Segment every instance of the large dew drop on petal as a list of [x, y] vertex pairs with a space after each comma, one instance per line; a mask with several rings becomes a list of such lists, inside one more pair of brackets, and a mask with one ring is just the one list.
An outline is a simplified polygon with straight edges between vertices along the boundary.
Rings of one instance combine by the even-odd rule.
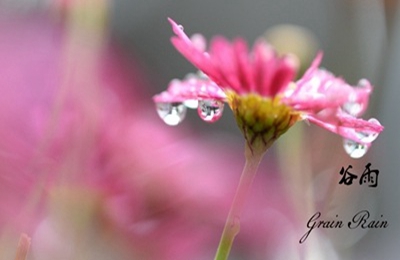
[[346, 139], [344, 139], [344, 148], [347, 154], [352, 158], [353, 158], [357, 159], [362, 157], [366, 154], [368, 150], [368, 146], [367, 145], [358, 143], [352, 140]]
[[[370, 143], [372, 142], [378, 137], [379, 133], [375, 132], [365, 132], [359, 131], [361, 132], [356, 132], [357, 136], [359, 137], [362, 142], [366, 143]], [[377, 119], [373, 118], [372, 118], [367, 121], [373, 124], [380, 125], [379, 121]]]
[[174, 126], [177, 125], [181, 122], [182, 122], [185, 117], [187, 109], [186, 106], [179, 102], [170, 103], [164, 102], [158, 102], [157, 104], [156, 102], [157, 112], [158, 114], [163, 121], [168, 125]]
[[366, 143], [370, 143], [374, 141], [378, 136], [378, 133], [372, 133], [360, 132], [355, 133], [357, 134], [357, 135], [360, 139], [362, 141]]
[[218, 120], [222, 115], [224, 106], [224, 102], [217, 100], [200, 100], [199, 103], [198, 109], [198, 113], [201, 119], [207, 122], [214, 122]]

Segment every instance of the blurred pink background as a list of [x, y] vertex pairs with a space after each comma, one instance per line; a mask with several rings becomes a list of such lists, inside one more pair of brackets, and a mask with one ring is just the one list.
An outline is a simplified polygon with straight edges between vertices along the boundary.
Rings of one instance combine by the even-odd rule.
[[[318, 48], [325, 52], [324, 65], [353, 84], [361, 77], [369, 78], [375, 87], [368, 115], [379, 119], [386, 128], [362, 160], [349, 159], [343, 150], [341, 138], [303, 123], [288, 131], [267, 154], [261, 165], [244, 213], [241, 231], [234, 244], [231, 259], [301, 259], [304, 255], [311, 259], [397, 259], [398, 249], [400, 208], [398, 202], [400, 177], [397, 172], [399, 147], [396, 134], [400, 131], [397, 99], [400, 58], [400, 5], [395, 1], [306, 0], [302, 1], [277, 0], [245, 2], [204, 1], [200, 2], [174, 1], [34, 1], [0, 1], [0, 259], [14, 258], [20, 233], [26, 233], [33, 239], [27, 259], [211, 259], [215, 252], [229, 206], [244, 163], [242, 138], [228, 108], [222, 119], [214, 124], [207, 124], [198, 119], [196, 113], [188, 113], [186, 121], [176, 127], [166, 126], [157, 116], [151, 97], [165, 88], [172, 78], [180, 78], [195, 69], [173, 49], [169, 41], [172, 34], [166, 18], [171, 17], [184, 25], [189, 34], [201, 32], [209, 38], [218, 33], [231, 38], [239, 34], [252, 42], [268, 29], [280, 24], [292, 24], [306, 28], [311, 34], [304, 40], [316, 45], [303, 57], [306, 64]], [[321, 230], [312, 234], [306, 245], [297, 242], [306, 231], [306, 221], [317, 209], [327, 216], [340, 215], [345, 219], [366, 208], [375, 216], [384, 215], [390, 227], [380, 230]], [[367, 161], [380, 170], [378, 189], [357, 186], [345, 187], [338, 185], [340, 168], [351, 164], [360, 175]]]

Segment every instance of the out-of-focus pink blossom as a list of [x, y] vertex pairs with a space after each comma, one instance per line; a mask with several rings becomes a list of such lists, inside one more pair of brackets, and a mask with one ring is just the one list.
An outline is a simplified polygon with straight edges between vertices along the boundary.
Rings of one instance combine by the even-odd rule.
[[[4, 40], [0, 44], [0, 57], [9, 64], [2, 67], [0, 79], [2, 92], [0, 106], [0, 235], [27, 233], [32, 239], [32, 245], [28, 255], [29, 259], [202, 259], [212, 256], [234, 186], [231, 176], [239, 173], [242, 165], [241, 154], [232, 153], [232, 148], [195, 140], [189, 132], [177, 131], [167, 128], [157, 120], [150, 105], [140, 99], [145, 85], [140, 68], [126, 65], [120, 55], [111, 48], [93, 49], [90, 44], [82, 45], [70, 42], [60, 27], [45, 19], [29, 19], [0, 25]], [[263, 241], [273, 235], [267, 226], [263, 226], [257, 236]], [[268, 203], [281, 212], [287, 211], [279, 197]], [[262, 206], [263, 201], [259, 197], [248, 203], [254, 207]], [[244, 227], [243, 235], [255, 234]], [[256, 248], [264, 250], [264, 244], [260, 243]], [[219, 87], [215, 86], [217, 95], [221, 94]], [[10, 249], [15, 254], [15, 246]], [[263, 221], [257, 217], [258, 223]]]
[[[244, 97], [250, 94], [254, 94], [266, 99], [274, 99], [278, 103], [290, 107], [292, 118], [288, 121], [297, 121], [292, 117], [297, 114], [299, 119], [305, 119], [341, 136], [360, 144], [369, 146], [384, 128], [376, 119], [365, 120], [358, 118], [367, 108], [369, 96], [372, 91], [372, 85], [366, 80], [362, 78], [358, 86], [354, 87], [347, 84], [344, 80], [336, 77], [328, 71], [318, 68], [322, 58], [322, 53], [318, 54], [311, 66], [300, 80], [293, 82], [297, 67], [297, 61], [294, 57], [289, 55], [278, 57], [275, 51], [267, 42], [260, 40], [255, 43], [253, 50], [249, 52], [245, 41], [239, 38], [231, 43], [222, 37], [215, 37], [211, 42], [209, 51], [206, 51], [206, 44], [204, 38], [197, 34], [190, 39], [184, 32], [182, 27], [169, 18], [175, 35], [171, 40], [176, 49], [207, 76], [208, 78], [203, 77], [196, 82], [192, 77], [181, 81], [173, 80], [166, 91], [153, 97], [156, 103], [180, 102], [190, 100], [212, 100], [227, 101], [232, 109], [236, 110], [236, 103], [228, 98], [222, 92]], [[249, 117], [243, 114], [244, 118]], [[220, 89], [216, 89], [216, 84]]]

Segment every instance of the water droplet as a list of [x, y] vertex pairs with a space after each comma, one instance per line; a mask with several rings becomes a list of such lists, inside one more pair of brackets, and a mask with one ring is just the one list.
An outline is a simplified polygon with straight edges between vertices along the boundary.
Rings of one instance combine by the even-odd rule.
[[[357, 135], [360, 139], [362, 141], [365, 143], [370, 143], [372, 142], [378, 137], [379, 133], [373, 132], [365, 132], [359, 131], [361, 132], [356, 132]], [[373, 118], [372, 118], [367, 121], [374, 124], [380, 125], [380, 123], [377, 119]]]
[[222, 115], [224, 106], [224, 102], [217, 100], [199, 100], [198, 113], [200, 117], [200, 118], [207, 122], [214, 122], [218, 120]]
[[361, 132], [357, 132], [357, 136], [361, 139], [360, 140], [366, 143], [370, 143], [374, 141], [378, 136], [380, 134], [376, 133], [371, 133]]
[[300, 116], [301, 120], [303, 120], [303, 122], [304, 122], [309, 126], [311, 126], [311, 124], [308, 118], [301, 115]]
[[342, 107], [344, 111], [353, 116], [358, 116], [360, 112], [361, 112], [363, 108], [362, 104], [355, 102], [351, 101], [346, 103]]
[[344, 139], [344, 148], [346, 152], [351, 158], [355, 158], [357, 159], [362, 157], [366, 154], [368, 150], [368, 146], [367, 145], [358, 143], [352, 140], [346, 139]]
[[178, 123], [182, 122], [185, 117], [187, 109], [186, 106], [179, 102], [168, 103], [164, 102], [160, 102], [156, 104], [157, 110], [157, 112], [161, 119], [168, 125], [174, 126], [180, 124]]
[[188, 73], [184, 76], [184, 80], [189, 80], [195, 78], [197, 78], [197, 75], [194, 73]]
[[184, 105], [189, 108], [194, 109], [198, 108], [198, 100], [186, 100], [185, 102], [184, 100]]
[[201, 79], [209, 79], [209, 78], [203, 71], [199, 70], [198, 69], [197, 73], [196, 73], [198, 78]]
[[210, 78], [200, 70], [196, 71], [198, 72], [192, 73], [187, 73], [184, 78], [184, 80], [196, 79], [196, 80], [200, 79], [201, 80], [205, 80]]
[[360, 79], [359, 82], [358, 82], [356, 87], [362, 88], [366, 88], [366, 87], [370, 86], [370, 84], [368, 80], [364, 79]]

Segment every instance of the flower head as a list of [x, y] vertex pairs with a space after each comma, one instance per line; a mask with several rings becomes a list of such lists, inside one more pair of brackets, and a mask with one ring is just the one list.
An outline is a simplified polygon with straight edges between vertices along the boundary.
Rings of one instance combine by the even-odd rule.
[[383, 129], [382, 125], [375, 119], [365, 120], [358, 118], [367, 108], [369, 96], [372, 90], [371, 84], [363, 78], [356, 87], [351, 86], [342, 79], [325, 70], [318, 68], [322, 58], [322, 53], [318, 54], [311, 66], [300, 80], [294, 81], [298, 65], [297, 59], [291, 55], [279, 56], [267, 42], [260, 40], [254, 44], [253, 48], [250, 52], [244, 39], [239, 38], [231, 42], [222, 37], [214, 37], [207, 52], [206, 43], [203, 36], [196, 34], [190, 38], [184, 33], [182, 26], [169, 19], [175, 35], [171, 40], [176, 49], [201, 71], [201, 76], [191, 75], [183, 80], [173, 80], [166, 91], [154, 96], [160, 117], [168, 124], [175, 125], [182, 121], [186, 113], [186, 107], [193, 108], [197, 107], [200, 117], [209, 122], [214, 122], [221, 116], [223, 108], [223, 102], [227, 102], [233, 111], [237, 122], [250, 148], [265, 151], [280, 135], [284, 133], [296, 122], [300, 120], [307, 120], [345, 138], [345, 149], [353, 157], [361, 157]]

